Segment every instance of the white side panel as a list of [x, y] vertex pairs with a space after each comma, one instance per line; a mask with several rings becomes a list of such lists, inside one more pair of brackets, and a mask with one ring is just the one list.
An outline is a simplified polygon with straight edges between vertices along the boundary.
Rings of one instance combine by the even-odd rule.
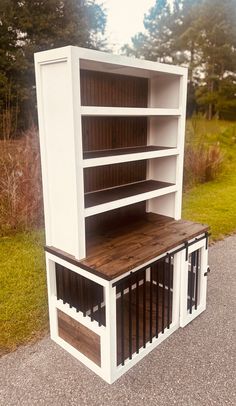
[[165, 118], [167, 117], [150, 117], [149, 120], [148, 141], [148, 145], [152, 145], [172, 147], [178, 147], [178, 118], [171, 117]]
[[170, 193], [166, 195], [165, 195], [152, 199], [147, 202], [147, 209], [146, 207], [147, 212], [157, 213], [158, 214], [174, 218], [175, 212], [175, 197], [176, 193]]
[[176, 182], [176, 158], [177, 157], [174, 156], [170, 157], [164, 157], [151, 160], [150, 159], [148, 170], [148, 179], [152, 179], [164, 182], [172, 183], [175, 184]]
[[149, 100], [149, 107], [175, 108], [179, 108], [180, 79], [180, 76], [172, 76], [164, 76], [150, 79], [150, 85], [152, 90], [151, 92], [151, 96]]
[[178, 192], [176, 196], [175, 219], [177, 220], [181, 218], [182, 204], [182, 196], [183, 176], [184, 154], [185, 131], [186, 113], [186, 109], [187, 87], [187, 70], [186, 73], [181, 77], [180, 84], [179, 104], [181, 109], [182, 113], [178, 120], [178, 143], [179, 155], [177, 158], [176, 172]]
[[[58, 61], [51, 61], [40, 65], [36, 63], [37, 93], [40, 136], [41, 156], [43, 180], [44, 202], [46, 233], [46, 244], [63, 250], [72, 255], [78, 256], [79, 246], [78, 228], [83, 233], [83, 227], [79, 227], [78, 222], [77, 198], [78, 194], [77, 181], [76, 159], [76, 155], [78, 147], [75, 143], [75, 133], [74, 112], [71, 77], [71, 62], [69, 58], [65, 58]], [[83, 189], [81, 185], [79, 189]], [[79, 77], [79, 70], [77, 74]]]

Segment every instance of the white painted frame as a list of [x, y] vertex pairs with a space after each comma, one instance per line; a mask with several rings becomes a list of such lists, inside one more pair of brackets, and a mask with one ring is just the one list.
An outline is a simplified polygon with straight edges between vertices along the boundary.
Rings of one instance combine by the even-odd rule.
[[[179, 220], [181, 213], [184, 131], [187, 81], [187, 68], [130, 58], [82, 48], [70, 46], [42, 52], [35, 53], [36, 82], [39, 124], [44, 202], [46, 237], [46, 244], [58, 248], [79, 259], [86, 257], [85, 226], [85, 218], [89, 216], [146, 200], [147, 204], [147, 211], [166, 214]], [[175, 148], [165, 150], [90, 159], [83, 159], [82, 146], [82, 135], [81, 118], [86, 115], [101, 116], [146, 116], [154, 119], [165, 118], [166, 120], [176, 118], [178, 123]], [[147, 159], [149, 160], [147, 178], [151, 178], [152, 168], [157, 158], [176, 156], [176, 184], [172, 186], [87, 208], [84, 207], [84, 189], [83, 168]], [[107, 107], [97, 106], [82, 106], [80, 98], [80, 69], [87, 69], [146, 78], [150, 79], [149, 98], [149, 106], [144, 108]], [[154, 128], [148, 132], [148, 143], [156, 145]], [[160, 196], [166, 196], [165, 199], [155, 200]], [[61, 177], [61, 187], [57, 179]]]

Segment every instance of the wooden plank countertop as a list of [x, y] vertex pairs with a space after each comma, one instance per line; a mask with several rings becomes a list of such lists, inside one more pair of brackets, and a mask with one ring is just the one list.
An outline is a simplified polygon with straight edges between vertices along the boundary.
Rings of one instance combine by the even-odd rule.
[[53, 247], [45, 246], [45, 250], [65, 260], [91, 272], [107, 280], [111, 280], [125, 273], [150, 261], [160, 255], [170, 251], [182, 244], [201, 234], [208, 232], [209, 226], [184, 220], [175, 220], [166, 216], [162, 216], [151, 213], [147, 213], [143, 218], [130, 224], [125, 224], [120, 227], [90, 238], [87, 243], [87, 257], [79, 261], [75, 257]]

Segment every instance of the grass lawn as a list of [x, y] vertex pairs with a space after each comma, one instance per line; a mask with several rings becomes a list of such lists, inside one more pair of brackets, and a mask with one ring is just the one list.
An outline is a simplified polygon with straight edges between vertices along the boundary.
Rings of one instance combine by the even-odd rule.
[[211, 228], [212, 236], [213, 240], [221, 239], [226, 235], [236, 232], [236, 124], [228, 122], [215, 120], [211, 121], [207, 121], [203, 119], [199, 119], [194, 122], [189, 121], [187, 125], [187, 141], [190, 133], [194, 133], [194, 143], [199, 139], [206, 144], [212, 144], [216, 143], [220, 146], [224, 156], [224, 162], [223, 171], [217, 180], [198, 185], [194, 187], [183, 195], [183, 218], [209, 224]]
[[0, 352], [3, 353], [13, 350], [19, 345], [38, 338], [46, 331], [48, 327], [46, 281], [43, 246], [44, 242], [44, 236], [43, 232], [36, 231], [31, 233], [19, 234], [8, 237], [4, 237], [0, 239], [0, 258], [1, 263], [0, 270], [0, 278], [1, 282], [0, 289]]

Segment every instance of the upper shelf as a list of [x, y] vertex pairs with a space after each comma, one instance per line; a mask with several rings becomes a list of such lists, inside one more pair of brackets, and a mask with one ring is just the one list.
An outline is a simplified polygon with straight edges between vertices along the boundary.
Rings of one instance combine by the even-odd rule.
[[149, 145], [147, 146], [141, 146], [121, 148], [111, 149], [92, 151], [85, 151], [83, 154], [83, 167], [85, 168], [97, 166], [113, 164], [138, 160], [150, 159], [155, 158], [177, 155], [179, 150], [177, 148], [162, 146]]
[[181, 116], [181, 110], [173, 108], [150, 108], [116, 107], [110, 107], [90, 106], [81, 106], [81, 115], [86, 116]]
[[176, 184], [152, 180], [146, 180], [133, 183], [92, 192], [85, 193], [85, 217], [111, 210], [121, 207], [153, 198], [169, 193], [175, 192], [177, 189]]

